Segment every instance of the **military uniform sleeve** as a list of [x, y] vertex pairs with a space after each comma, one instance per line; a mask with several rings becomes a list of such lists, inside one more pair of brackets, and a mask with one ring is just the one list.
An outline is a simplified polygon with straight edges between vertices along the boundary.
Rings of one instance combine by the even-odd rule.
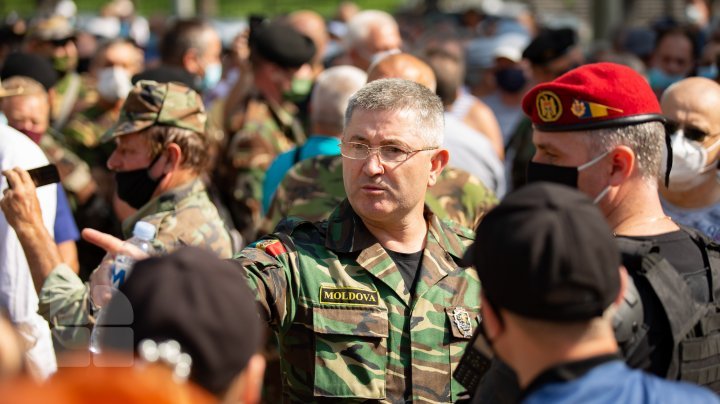
[[90, 308], [88, 284], [82, 282], [74, 272], [65, 264], [60, 264], [53, 270], [45, 281], [39, 295], [39, 312], [49, 323], [55, 337], [65, 346], [70, 348], [87, 346], [89, 339], [91, 325], [94, 321]]
[[293, 304], [291, 278], [291, 270], [288, 263], [288, 253], [283, 243], [276, 239], [271, 238], [254, 243], [242, 250], [233, 260], [244, 269], [250, 289], [254, 292], [261, 316], [274, 329], [282, 328], [288, 324], [294, 313]]

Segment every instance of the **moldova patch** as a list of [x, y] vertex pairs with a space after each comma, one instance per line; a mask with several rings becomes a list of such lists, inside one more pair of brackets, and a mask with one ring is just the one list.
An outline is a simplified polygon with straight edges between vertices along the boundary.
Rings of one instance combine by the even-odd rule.
[[278, 240], [264, 240], [256, 243], [255, 247], [264, 251], [269, 255], [273, 257], [276, 257], [282, 254], [287, 252], [283, 244]]
[[371, 291], [357, 288], [345, 287], [332, 287], [320, 286], [320, 303], [327, 304], [341, 304], [361, 306], [377, 306], [379, 302], [379, 296], [377, 290]]

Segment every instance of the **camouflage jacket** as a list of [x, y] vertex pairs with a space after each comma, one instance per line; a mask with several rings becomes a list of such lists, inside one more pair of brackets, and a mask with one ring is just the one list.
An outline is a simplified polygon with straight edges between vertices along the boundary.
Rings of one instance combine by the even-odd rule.
[[39, 145], [47, 157], [49, 161], [57, 166], [64, 189], [73, 194], [82, 190], [86, 187], [93, 181], [89, 165], [71, 151], [63, 144], [47, 132], [41, 138]]
[[207, 249], [214, 252], [221, 258], [229, 258], [233, 255], [231, 238], [216, 208], [210, 200], [204, 184], [199, 178], [189, 183], [168, 191], [154, 198], [123, 222], [123, 233], [125, 237], [130, 237], [136, 222], [142, 220], [155, 225], [157, 232], [154, 244], [157, 249], [164, 252], [170, 252], [182, 246], [190, 245]]
[[243, 122], [241, 128], [230, 140], [226, 159], [220, 169], [220, 185], [231, 193], [226, 200], [236, 227], [241, 231], [244, 238], [248, 240], [255, 240], [261, 220], [262, 187], [266, 171], [274, 159], [280, 154], [304, 142], [306, 137], [291, 105], [280, 105], [263, 98], [259, 94], [248, 99], [245, 109]]
[[[298, 216], [310, 221], [318, 221], [326, 219], [331, 211], [346, 197], [342, 175], [342, 156], [322, 156], [305, 160], [295, 165], [286, 175], [277, 190], [261, 229], [264, 234], [270, 233], [281, 219], [291, 216]], [[451, 220], [463, 226], [474, 229], [482, 216], [499, 202], [492, 191], [481, 183], [478, 179], [465, 171], [456, 168], [446, 167], [435, 185], [429, 188], [426, 197], [426, 203], [436, 215], [443, 219]]]
[[[95, 90], [93, 81], [89, 75], [83, 75], [73, 72], [69, 72], [61, 77], [54, 87], [55, 93], [51, 107], [51, 120], [55, 129], [60, 130], [64, 127], [71, 115], [75, 112], [81, 110], [97, 100], [98, 96]], [[65, 106], [69, 101], [73, 104]], [[63, 111], [67, 115], [61, 116]]]
[[283, 381], [284, 395], [294, 402], [355, 401], [401, 402], [405, 400], [433, 402], [454, 402], [464, 390], [451, 376], [476, 326], [480, 305], [480, 286], [477, 271], [457, 264], [473, 237], [471, 232], [450, 222], [442, 221], [426, 207], [425, 214], [428, 225], [427, 240], [414, 294], [410, 294], [399, 271], [386, 251], [367, 229], [346, 200], [335, 210], [327, 221], [313, 223], [289, 219], [278, 225], [278, 232], [245, 248], [233, 261], [245, 268], [249, 284], [256, 294], [262, 315], [278, 335]]
[[84, 110], [74, 114], [62, 130], [67, 146], [91, 166], [105, 166], [107, 160], [112, 152], [114, 145], [112, 142], [104, 143], [100, 143], [101, 138], [115, 123], [119, 116], [119, 111], [115, 112], [107, 109], [95, 104]]

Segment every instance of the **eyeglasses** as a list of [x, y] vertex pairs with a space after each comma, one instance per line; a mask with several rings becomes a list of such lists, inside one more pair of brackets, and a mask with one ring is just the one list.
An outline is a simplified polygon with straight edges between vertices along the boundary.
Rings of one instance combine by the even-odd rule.
[[669, 121], [664, 124], [666, 134], [671, 135], [675, 133], [682, 128], [683, 132], [683, 136], [687, 139], [702, 143], [707, 136], [711, 136], [712, 134], [702, 130], [693, 127], [683, 126], [676, 122]]
[[341, 142], [341, 152], [342, 156], [352, 159], [361, 160], [368, 158], [371, 154], [371, 152], [377, 152], [382, 162], [404, 162], [413, 154], [422, 151], [436, 150], [439, 147], [428, 147], [415, 150], [408, 150], [396, 145], [384, 145], [377, 147], [371, 147], [363, 143], [349, 142]]

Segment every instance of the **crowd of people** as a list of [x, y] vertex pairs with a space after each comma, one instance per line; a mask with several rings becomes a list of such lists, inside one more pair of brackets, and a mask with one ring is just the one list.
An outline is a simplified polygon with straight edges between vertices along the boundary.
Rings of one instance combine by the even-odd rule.
[[[664, 19], [650, 27], [619, 29], [613, 46], [589, 48], [572, 27], [550, 28], [535, 21], [528, 6], [466, 10], [460, 14], [389, 13], [342, 2], [332, 20], [308, 9], [271, 17], [251, 16], [245, 29], [228, 39], [208, 20], [175, 18], [152, 24], [135, 13], [130, 0], [110, 0], [96, 19], [80, 20], [67, 0], [29, 20], [8, 19], [0, 37], [0, 394], [7, 402], [447, 402], [534, 403], [563, 402], [720, 403], [720, 124], [720, 32], [707, 17], [702, 25]], [[150, 229], [148, 250], [135, 246], [143, 228]]]

